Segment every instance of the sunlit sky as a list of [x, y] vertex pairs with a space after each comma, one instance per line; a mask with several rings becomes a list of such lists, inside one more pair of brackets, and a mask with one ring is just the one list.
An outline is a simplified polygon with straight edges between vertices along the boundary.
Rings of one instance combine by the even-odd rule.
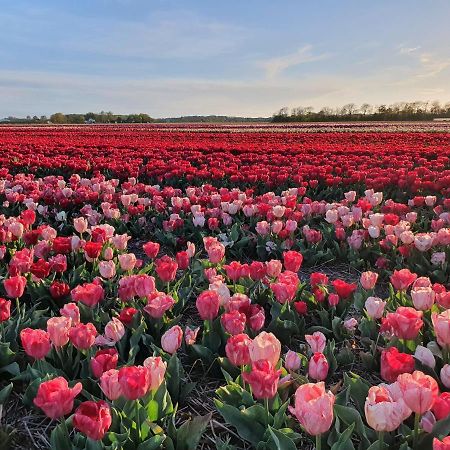
[[211, 0], [174, 1], [168, 0], [15, 0], [1, 3], [0, 14], [0, 117], [50, 114], [57, 111], [68, 113], [106, 110], [118, 113], [146, 112], [154, 117], [213, 114], [252, 116], [267, 116], [284, 106], [336, 106], [351, 102], [379, 104], [413, 100], [433, 100], [450, 101], [450, 0], [320, 0], [316, 1], [230, 0], [222, 2]]

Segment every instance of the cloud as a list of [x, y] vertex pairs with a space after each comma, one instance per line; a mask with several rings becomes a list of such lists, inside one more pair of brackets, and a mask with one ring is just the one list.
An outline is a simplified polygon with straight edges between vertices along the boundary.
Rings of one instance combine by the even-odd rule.
[[267, 79], [273, 79], [289, 68], [311, 62], [322, 60], [328, 58], [329, 54], [318, 54], [316, 55], [312, 53], [312, 45], [305, 45], [294, 52], [286, 55], [268, 59], [259, 63], [259, 65], [265, 70]]
[[411, 47], [406, 47], [401, 45], [399, 48], [399, 53], [409, 57], [419, 65], [419, 67], [414, 77], [423, 78], [429, 78], [434, 77], [442, 72], [450, 66], [450, 58], [439, 56], [432, 52], [420, 51], [423, 48], [421, 46]]
[[402, 54], [409, 54], [413, 53], [417, 51], [421, 48], [421, 46], [413, 47], [406, 47], [400, 46], [399, 53]]
[[62, 73], [0, 70], [0, 118], [11, 114], [19, 116], [49, 114], [57, 111], [83, 113], [89, 111], [111, 110], [116, 113], [146, 112], [155, 117], [214, 114], [253, 116], [269, 116], [283, 106], [293, 107], [311, 105], [317, 109], [323, 106], [335, 107], [351, 102], [358, 104], [365, 102], [377, 104], [416, 100], [429, 100], [431, 95], [438, 94], [442, 101], [450, 100], [450, 90], [446, 77], [437, 75], [433, 82], [433, 92], [429, 90], [429, 80], [411, 76], [409, 68], [393, 68], [368, 75], [340, 74], [309, 75], [302, 78], [301, 83], [291, 78], [248, 80], [193, 78], [157, 78], [133, 79], [110, 76], [83, 75]]

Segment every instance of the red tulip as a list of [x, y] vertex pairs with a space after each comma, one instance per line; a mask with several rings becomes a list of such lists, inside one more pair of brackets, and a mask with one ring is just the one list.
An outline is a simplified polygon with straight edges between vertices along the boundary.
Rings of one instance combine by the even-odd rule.
[[65, 297], [70, 293], [70, 289], [69, 285], [63, 282], [57, 281], [53, 281], [50, 286], [49, 290], [51, 297], [55, 300], [59, 300]]
[[226, 355], [232, 364], [236, 366], [242, 366], [250, 364], [249, 346], [252, 341], [247, 334], [238, 334], [228, 338], [225, 348]]
[[85, 244], [83, 249], [85, 253], [91, 260], [99, 258], [100, 255], [103, 247], [103, 243], [101, 242], [96, 242], [90, 241]]
[[7, 300], [3, 298], [0, 298], [0, 323], [7, 321], [10, 317], [10, 313], [11, 301]]
[[282, 370], [275, 370], [271, 363], [266, 360], [260, 360], [252, 363], [252, 367], [251, 372], [245, 372], [242, 374], [243, 378], [251, 387], [253, 396], [257, 399], [269, 399], [274, 397], [277, 391], [278, 381]]
[[285, 269], [292, 272], [297, 272], [299, 271], [303, 261], [303, 256], [301, 253], [294, 251], [290, 250], [292, 251], [287, 251], [283, 253], [283, 260]]
[[438, 438], [433, 438], [433, 450], [450, 450], [450, 436], [449, 436], [447, 437], [446, 437], [441, 440], [437, 439]]
[[397, 378], [399, 374], [406, 373], [411, 373], [414, 371], [415, 363], [413, 356], [405, 353], [400, 353], [396, 347], [392, 347], [383, 350], [381, 356], [381, 377], [388, 382], [393, 383]]
[[53, 241], [52, 246], [53, 252], [56, 254], [66, 254], [70, 253], [72, 249], [71, 242], [70, 238], [66, 237], [56, 237]]
[[212, 320], [217, 317], [219, 309], [220, 303], [220, 298], [217, 292], [212, 290], [208, 290], [201, 293], [198, 297], [196, 301], [196, 306], [200, 316], [204, 320]]
[[416, 280], [417, 276], [414, 272], [413, 274], [409, 269], [402, 269], [398, 271], [396, 269], [393, 274], [390, 278], [391, 283], [396, 290], [402, 291], [406, 291], [411, 284]]
[[14, 276], [4, 280], [3, 284], [8, 297], [13, 298], [19, 298], [23, 295], [27, 282], [26, 278], [22, 276], [18, 275], [19, 276]]
[[450, 392], [443, 392], [440, 396], [436, 398], [433, 406], [432, 411], [437, 420], [442, 420], [447, 418], [450, 414]]
[[34, 404], [41, 409], [42, 409], [47, 416], [52, 419], [61, 418], [71, 412], [73, 408], [74, 398], [82, 391], [82, 384], [77, 382], [73, 388], [69, 388], [67, 380], [62, 377], [58, 377], [51, 380], [43, 382], [39, 385], [37, 395], [34, 400]]
[[235, 335], [240, 334], [244, 331], [246, 323], [246, 315], [235, 310], [228, 313], [224, 313], [221, 317], [221, 322], [223, 327], [228, 334]]
[[147, 256], [151, 259], [157, 258], [156, 257], [160, 248], [160, 244], [158, 243], [152, 242], [148, 242], [143, 245], [143, 249]]
[[80, 302], [90, 307], [94, 307], [102, 300], [104, 296], [104, 292], [103, 287], [95, 283], [84, 283], [83, 285], [79, 285], [72, 289], [71, 294], [72, 299], [76, 302]]
[[101, 400], [96, 402], [92, 401], [86, 401], [80, 404], [78, 408], [75, 411], [73, 418], [73, 426], [78, 430], [85, 434], [89, 438], [97, 441], [102, 440], [104, 436], [111, 426], [112, 420], [110, 409], [107, 403]]
[[118, 361], [118, 353], [116, 349], [110, 348], [108, 349], [98, 350], [95, 355], [91, 360], [90, 364], [91, 366], [91, 370], [95, 378], [100, 378], [103, 374], [105, 372], [112, 369], [116, 369]]
[[166, 255], [155, 261], [156, 272], [161, 280], [166, 283], [173, 281], [175, 279], [178, 265], [173, 259]]
[[320, 285], [324, 285], [324, 286], [328, 285], [329, 280], [327, 275], [319, 272], [315, 272], [310, 275], [310, 283], [312, 288], [318, 287]]
[[185, 270], [189, 267], [190, 259], [189, 254], [185, 251], [181, 251], [176, 254], [176, 261], [180, 270]]
[[395, 313], [388, 313], [386, 317], [386, 322], [385, 326], [391, 327], [393, 334], [400, 339], [412, 340], [416, 338], [423, 325], [423, 312], [410, 307], [398, 307]]
[[126, 325], [130, 325], [134, 317], [138, 311], [136, 308], [131, 307], [127, 307], [122, 310], [119, 315], [119, 320]]
[[51, 348], [51, 343], [49, 334], [45, 330], [38, 329], [24, 328], [20, 334], [21, 342], [26, 354], [37, 360], [43, 359], [47, 355]]
[[129, 366], [127, 367], [122, 367], [118, 373], [118, 382], [120, 386], [122, 394], [127, 400], [136, 400], [146, 395], [150, 385], [150, 372], [148, 368], [141, 366]]
[[342, 299], [346, 299], [350, 297], [357, 288], [357, 285], [353, 283], [348, 283], [343, 280], [339, 279], [332, 281], [332, 284], [335, 290], [337, 295]]
[[94, 343], [97, 335], [97, 331], [95, 327], [92, 323], [84, 324], [80, 323], [69, 330], [69, 338], [74, 347], [80, 350], [86, 350], [90, 348]]

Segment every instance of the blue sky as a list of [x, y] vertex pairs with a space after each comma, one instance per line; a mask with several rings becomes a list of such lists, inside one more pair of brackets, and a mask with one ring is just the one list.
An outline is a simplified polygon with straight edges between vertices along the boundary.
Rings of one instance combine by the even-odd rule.
[[212, 0], [173, 1], [169, 0], [15, 0], [2, 3], [0, 14], [0, 116], [109, 110], [117, 113], [146, 112], [155, 117], [195, 114], [220, 114], [258, 116], [270, 115], [282, 106], [336, 106], [351, 102], [379, 104], [413, 100], [433, 100], [450, 101], [450, 0], [388, 0], [366, 1], [358, 0], [289, 1], [247, 0], [219, 2]]

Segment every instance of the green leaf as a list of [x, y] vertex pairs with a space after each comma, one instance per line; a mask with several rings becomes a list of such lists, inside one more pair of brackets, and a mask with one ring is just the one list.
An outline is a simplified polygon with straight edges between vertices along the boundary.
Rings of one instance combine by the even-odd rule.
[[85, 450], [103, 450], [104, 448], [104, 446], [101, 441], [96, 441], [88, 438], [86, 441]]
[[331, 448], [331, 450], [354, 450], [354, 448], [353, 444], [350, 439], [353, 432], [354, 427], [355, 429], [355, 424], [353, 423], [340, 435], [338, 441], [333, 444]]
[[287, 409], [290, 402], [290, 400], [288, 400], [280, 407], [274, 416], [273, 426], [275, 429], [279, 429], [284, 423], [286, 419], [286, 417], [285, 413]]
[[10, 383], [10, 384], [3, 388], [0, 392], [0, 405], [1, 405], [5, 404], [8, 398], [12, 391], [13, 387], [13, 383]]
[[167, 368], [167, 388], [173, 401], [175, 404], [179, 402], [180, 394], [180, 388], [182, 371], [182, 367], [178, 358], [175, 353], [169, 360]]
[[20, 368], [17, 362], [12, 362], [12, 363], [0, 368], [0, 373], [7, 373], [12, 376], [14, 377], [20, 374]]
[[72, 448], [71, 444], [68, 440], [64, 430], [61, 424], [58, 424], [53, 430], [50, 437], [51, 448], [55, 450], [66, 450]]
[[357, 410], [351, 407], [344, 406], [335, 404], [334, 409], [335, 413], [342, 421], [345, 425], [349, 426], [354, 423], [356, 431], [360, 437], [364, 442], [365, 445], [369, 446], [372, 439], [377, 438], [374, 432], [366, 427], [363, 422], [361, 417]]
[[137, 450], [155, 450], [159, 449], [165, 440], [167, 438], [163, 435], [157, 435], [145, 441], [138, 445]]
[[290, 438], [280, 431], [273, 428], [269, 426], [268, 429], [271, 437], [275, 445], [275, 446], [274, 450], [296, 450], [296, 447], [297, 448], [295, 444]]
[[354, 374], [349, 375], [344, 373], [344, 384], [349, 387], [350, 392], [350, 396], [355, 403], [360, 414], [364, 414], [364, 407], [370, 386], [365, 380], [359, 376]]
[[246, 414], [242, 411], [232, 406], [223, 403], [216, 399], [215, 402], [217, 409], [225, 420], [236, 429], [240, 437], [248, 441], [255, 446], [262, 440], [265, 432], [265, 427], [264, 427]]
[[212, 413], [202, 416], [196, 416], [191, 420], [185, 421], [177, 431], [177, 450], [195, 450], [199, 443], [200, 439], [212, 417]]

